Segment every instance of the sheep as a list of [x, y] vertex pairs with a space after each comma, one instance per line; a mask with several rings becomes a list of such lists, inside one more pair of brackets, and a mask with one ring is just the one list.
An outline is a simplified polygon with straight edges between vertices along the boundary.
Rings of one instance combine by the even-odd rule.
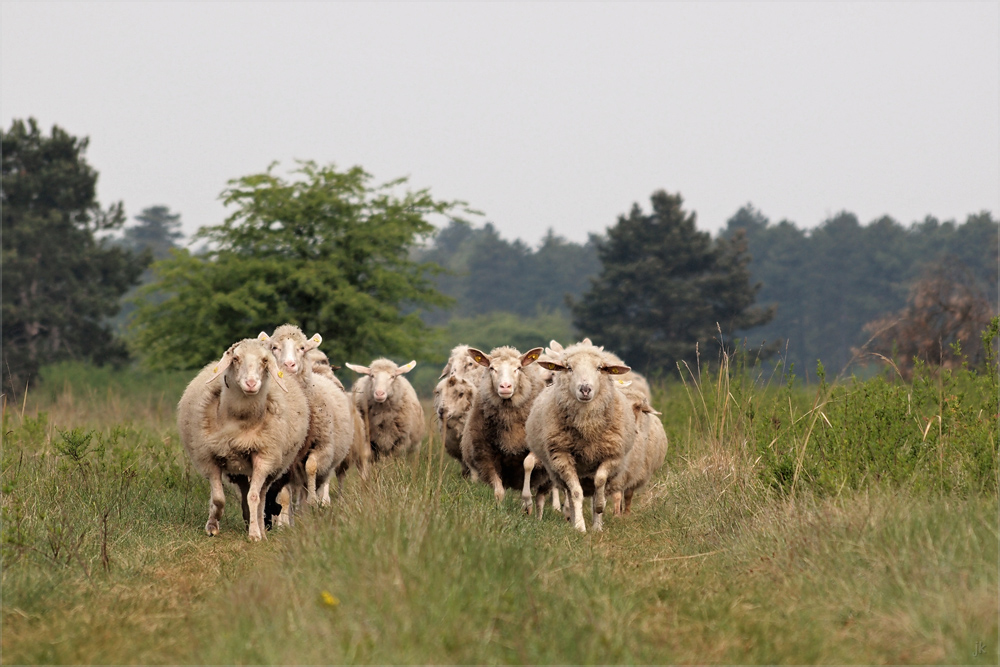
[[[529, 453], [525, 441], [525, 424], [533, 404], [544, 388], [537, 366], [533, 365], [542, 353], [542, 348], [535, 348], [523, 354], [511, 347], [498, 347], [487, 354], [474, 348], [469, 348], [469, 353], [476, 362], [489, 370], [482, 374], [462, 435], [461, 448], [463, 461], [470, 470], [470, 477], [475, 481], [481, 480], [492, 486], [497, 503], [503, 502], [506, 488], [522, 488], [525, 484], [525, 460]], [[539, 476], [530, 484], [539, 490], [539, 503], [543, 501], [550, 484], [548, 476]], [[530, 490], [528, 498], [523, 504], [525, 512], [532, 513]]]
[[590, 343], [579, 343], [563, 351], [559, 362], [544, 361], [544, 367], [557, 372], [553, 386], [545, 390], [537, 399], [525, 426], [527, 446], [553, 478], [568, 494], [570, 516], [575, 529], [586, 532], [582, 511], [584, 492], [582, 482], [593, 483], [593, 530], [602, 531], [606, 484], [618, 474], [621, 464], [633, 446], [636, 435], [635, 417], [631, 403], [624, 393], [616, 388], [613, 378], [630, 372], [629, 366], [611, 363], [609, 356]]
[[351, 390], [357, 407], [364, 419], [370, 441], [373, 461], [385, 456], [410, 453], [418, 448], [425, 431], [424, 413], [414, 389], [403, 375], [415, 367], [416, 362], [412, 361], [402, 367], [387, 359], [381, 358], [372, 362], [369, 367], [346, 363], [348, 368], [362, 375], [354, 384]]
[[342, 367], [331, 364], [327, 355], [317, 348], [314, 348], [306, 353], [306, 361], [311, 364], [313, 373], [326, 376], [334, 382], [342, 391], [346, 391], [340, 379], [336, 377], [334, 372]]
[[195, 468], [209, 480], [211, 488], [208, 520], [204, 529], [209, 536], [217, 535], [220, 529], [219, 522], [225, 506], [223, 475], [240, 488], [244, 521], [248, 524], [250, 541], [260, 541], [264, 535], [264, 498], [272, 482], [287, 471], [305, 442], [309, 426], [309, 406], [304, 392], [297, 382], [285, 382], [275, 359], [266, 346], [258, 340], [246, 339], [233, 344], [217, 362], [207, 365], [188, 385], [178, 404], [177, 419], [181, 441]]
[[636, 437], [633, 447], [625, 458], [619, 475], [608, 482], [607, 493], [612, 497], [612, 510], [614, 515], [629, 514], [633, 495], [637, 491], [642, 489], [649, 481], [654, 473], [662, 466], [667, 450], [668, 440], [658, 412], [651, 407], [641, 389], [637, 389], [628, 382], [619, 381], [623, 384], [622, 391], [631, 402], [636, 421]]
[[470, 380], [453, 373], [439, 381], [434, 391], [435, 417], [437, 426], [441, 429], [443, 443], [447, 453], [460, 462], [463, 476], [469, 476], [469, 468], [462, 459], [461, 448], [461, 440], [468, 414], [476, 393], [476, 387]]
[[[367, 479], [367, 475], [371, 456], [371, 449], [363, 417], [355, 404], [352, 419], [354, 426], [354, 439], [348, 457], [341, 463], [336, 472], [341, 488], [345, 476], [350, 467], [356, 467], [362, 479]], [[341, 366], [331, 364], [326, 354], [318, 349], [314, 349], [307, 352], [306, 359], [311, 362], [314, 373], [324, 375], [332, 380], [341, 391], [347, 392], [339, 378], [335, 375], [334, 371], [341, 370]]]
[[305, 490], [308, 504], [330, 505], [330, 478], [348, 456], [354, 437], [353, 405], [346, 393], [327, 376], [313, 372], [313, 363], [306, 356], [323, 341], [319, 333], [308, 339], [298, 326], [286, 324], [276, 328], [271, 336], [262, 331], [257, 338], [269, 345], [277, 361], [303, 388], [310, 406], [309, 432], [303, 447], [289, 475], [290, 495], [281, 494], [282, 510], [280, 523], [290, 524], [291, 507], [301, 491]]

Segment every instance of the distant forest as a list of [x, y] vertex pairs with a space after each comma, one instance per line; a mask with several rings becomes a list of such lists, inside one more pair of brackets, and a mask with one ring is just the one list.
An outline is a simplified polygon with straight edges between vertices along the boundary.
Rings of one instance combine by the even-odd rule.
[[[818, 359], [834, 374], [851, 362], [852, 350], [869, 340], [863, 325], [902, 309], [916, 279], [936, 265], [946, 264], [964, 271], [996, 309], [1000, 296], [998, 292], [998, 221], [988, 212], [969, 215], [962, 224], [928, 217], [907, 227], [886, 216], [862, 226], [855, 215], [844, 211], [807, 231], [786, 220], [774, 223], [749, 203], [729, 219], [721, 235], [731, 236], [742, 230], [746, 233], [752, 283], [760, 283], [757, 304], [776, 306], [776, 316], [767, 324], [740, 334], [750, 349], [782, 340], [780, 355], [800, 373], [812, 376]], [[437, 289], [455, 300], [454, 307], [425, 314], [427, 324], [465, 330], [468, 317], [481, 322], [488, 313], [510, 313], [526, 321], [564, 319], [563, 330], [572, 330], [568, 300], [579, 299], [602, 268], [595, 249], [602, 237], [593, 234], [585, 244], [573, 243], [549, 232], [537, 248], [502, 238], [492, 223], [479, 228], [455, 221], [437, 234], [432, 245], [416, 252], [418, 260], [437, 262], [449, 272], [436, 278]]]

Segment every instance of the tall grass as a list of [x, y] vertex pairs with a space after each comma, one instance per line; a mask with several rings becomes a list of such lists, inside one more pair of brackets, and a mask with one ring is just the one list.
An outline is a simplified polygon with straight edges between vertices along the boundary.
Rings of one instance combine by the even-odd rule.
[[[969, 371], [907, 383], [888, 376], [805, 388], [733, 356], [656, 386], [654, 400], [670, 437], [667, 463], [633, 505], [632, 516], [608, 519], [604, 533], [579, 535], [549, 510], [541, 521], [524, 516], [515, 493], [498, 507], [490, 488], [465, 481], [432, 435], [415, 458], [385, 462], [366, 483], [352, 473], [332, 508], [306, 513], [293, 526], [256, 545], [247, 542], [237, 503], [230, 501], [219, 538], [204, 536], [208, 486], [186, 463], [177, 442], [172, 410], [187, 378], [125, 376], [121, 382], [87, 368], [64, 367], [51, 377], [62, 377], [4, 410], [2, 465], [2, 660], [6, 663], [670, 663], [994, 663], [998, 662], [996, 424], [981, 420], [986, 379]], [[888, 456], [893, 443], [909, 444], [918, 454]]]

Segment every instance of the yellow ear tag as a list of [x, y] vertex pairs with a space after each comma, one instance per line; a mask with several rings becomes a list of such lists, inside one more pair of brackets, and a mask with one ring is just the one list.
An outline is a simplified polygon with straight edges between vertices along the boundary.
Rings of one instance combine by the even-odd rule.
[[320, 342], [320, 338], [318, 334], [312, 337], [312, 341], [315, 342], [319, 343]]
[[218, 366], [217, 366], [213, 369], [213, 373], [217, 373], [219, 369], [218, 370]]
[[538, 355], [531, 355], [530, 359], [535, 360], [538, 358]]
[[620, 371], [616, 368], [614, 368], [611, 370], [612, 374], [618, 374], [619, 372]]
[[477, 355], [476, 360], [477, 362], [482, 360], [482, 357], [478, 356]]
[[281, 371], [279, 370], [277, 374], [279, 378], [283, 378], [283, 371]]

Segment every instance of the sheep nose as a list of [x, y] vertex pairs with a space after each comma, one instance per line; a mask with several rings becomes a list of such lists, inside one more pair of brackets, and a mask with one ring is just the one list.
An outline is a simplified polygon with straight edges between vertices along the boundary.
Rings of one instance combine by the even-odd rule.
[[511, 391], [512, 389], [512, 384], [509, 382], [501, 382], [499, 386], [499, 390], [502, 391]]
[[253, 378], [248, 378], [245, 382], [247, 388], [251, 390], [255, 388], [257, 384], [257, 380]]
[[290, 370], [295, 370], [296, 366], [296, 362], [293, 360], [289, 359], [284, 362], [284, 366]]
[[374, 394], [375, 398], [379, 399], [383, 399], [387, 396], [385, 391], [375, 391]]
[[588, 384], [582, 384], [579, 389], [581, 396], [586, 397], [590, 395], [592, 391], [592, 387]]

